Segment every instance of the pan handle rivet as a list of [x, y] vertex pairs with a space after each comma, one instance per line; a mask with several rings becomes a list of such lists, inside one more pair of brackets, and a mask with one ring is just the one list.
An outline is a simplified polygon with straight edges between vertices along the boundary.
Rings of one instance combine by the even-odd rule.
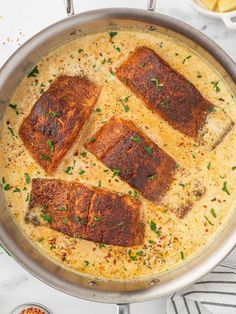
[[91, 286], [96, 286], [97, 284], [97, 282], [95, 281], [88, 281], [88, 284]]
[[158, 279], [153, 279], [150, 281], [150, 285], [153, 286], [159, 283], [161, 281]]

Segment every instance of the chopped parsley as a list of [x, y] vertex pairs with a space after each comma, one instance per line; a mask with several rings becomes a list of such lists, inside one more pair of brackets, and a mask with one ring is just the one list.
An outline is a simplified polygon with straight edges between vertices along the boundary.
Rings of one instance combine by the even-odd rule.
[[73, 172], [75, 165], [75, 160], [73, 163], [73, 166], [69, 166], [65, 169], [67, 170], [64, 170], [64, 172], [70, 175], [74, 174], [73, 173]]
[[55, 150], [55, 145], [53, 141], [49, 140], [48, 139], [47, 143], [49, 147], [52, 152]]
[[81, 152], [80, 155], [83, 157], [87, 157], [87, 152], [83, 151], [85, 152]]
[[115, 76], [115, 72], [110, 69], [109, 71], [112, 76]]
[[27, 183], [28, 185], [31, 181], [31, 179], [28, 173], [24, 173], [26, 185]]
[[11, 188], [10, 184], [6, 184], [4, 187], [4, 190], [7, 191], [11, 189]]
[[79, 175], [83, 175], [85, 172], [86, 171], [82, 169], [79, 171]]
[[10, 184], [6, 183], [5, 177], [2, 177], [2, 184], [5, 191], [7, 191], [11, 189], [11, 188]]
[[59, 114], [59, 113], [54, 111], [50, 111], [45, 114], [53, 118], [57, 117]]
[[216, 110], [214, 106], [213, 105], [209, 105], [207, 108], [208, 112], [216, 112]]
[[121, 48], [117, 47], [115, 45], [113, 46], [116, 51], [119, 52], [121, 51]]
[[27, 75], [28, 78], [33, 77], [37, 77], [37, 76], [39, 73], [38, 66], [35, 66]]
[[112, 178], [119, 175], [121, 172], [119, 169], [113, 169], [112, 171], [113, 173]]
[[210, 170], [211, 168], [211, 162], [209, 162], [207, 166], [207, 169]]
[[183, 188], [187, 185], [182, 182], [180, 182], [179, 185], [180, 186]]
[[142, 251], [137, 251], [135, 255], [132, 255], [132, 251], [130, 248], [128, 251], [128, 255], [130, 259], [134, 261], [138, 259], [136, 258], [143, 256], [144, 254], [144, 252]]
[[125, 97], [121, 97], [119, 100], [122, 104], [124, 108], [124, 111], [127, 112], [129, 111], [129, 106], [123, 103], [129, 102], [128, 101], [131, 96], [123, 96]]
[[133, 197], [136, 198], [138, 194], [136, 190], [132, 190], [134, 191], [128, 191], [128, 194]]
[[234, 171], [235, 169], [236, 171], [236, 166], [233, 166], [231, 169]]
[[128, 105], [124, 105], [124, 111], [127, 112], [129, 111], [129, 106]]
[[148, 240], [148, 241], [150, 244], [154, 244], [156, 242], [152, 240]]
[[51, 161], [51, 157], [49, 155], [45, 154], [41, 154], [41, 159], [47, 161]]
[[210, 225], [214, 226], [214, 224], [206, 217], [208, 216], [204, 216], [204, 217]]
[[14, 133], [13, 129], [10, 127], [8, 127], [8, 129], [13, 137], [17, 137], [16, 136]]
[[100, 222], [102, 219], [102, 217], [100, 217], [94, 216], [93, 219], [93, 221], [98, 222]]
[[156, 179], [157, 175], [156, 177], [156, 174], [155, 174], [148, 176], [148, 178], [153, 180]]
[[212, 84], [214, 89], [216, 92], [217, 93], [221, 92], [220, 91], [219, 82], [219, 80], [217, 81], [212, 81], [211, 84]]
[[25, 201], [26, 202], [28, 202], [29, 198], [29, 193], [28, 193], [26, 198]]
[[161, 232], [158, 228], [157, 230], [157, 226], [156, 223], [152, 220], [151, 219], [150, 225], [150, 229], [154, 232], [159, 236], [160, 236]]
[[152, 154], [152, 148], [147, 146], [144, 146], [144, 150], [149, 154]]
[[211, 208], [210, 212], [213, 217], [216, 218], [217, 216], [215, 212], [214, 208]]
[[119, 33], [115, 32], [110, 32], [108, 33], [111, 39], [112, 39]]
[[80, 53], [84, 51], [81, 47], [79, 50], [78, 48], [78, 53]]
[[98, 185], [98, 187], [101, 187], [102, 183], [101, 180], [99, 180]]
[[225, 181], [223, 184], [222, 191], [226, 192], [229, 196], [230, 195], [230, 191], [229, 193], [227, 186], [227, 182]]
[[182, 62], [182, 64], [183, 64], [193, 56], [190, 55], [185, 58], [184, 59]]
[[75, 216], [73, 220], [74, 220], [75, 223], [80, 223], [82, 225], [84, 223], [82, 219], [78, 216]]
[[68, 222], [68, 217], [64, 217], [63, 220], [64, 224], [67, 224]]
[[12, 191], [15, 193], [22, 191], [17, 187], [14, 187], [16, 188]]
[[96, 112], [100, 112], [103, 111], [99, 108], [96, 108], [95, 110]]
[[19, 115], [19, 111], [17, 109], [17, 104], [12, 104], [11, 102], [8, 106], [13, 109], [16, 113], [18, 115]]
[[99, 248], [103, 248], [107, 246], [103, 243], [100, 243], [99, 246]]
[[136, 143], [141, 143], [141, 138], [138, 136], [132, 136], [131, 139], [133, 141]]
[[202, 78], [202, 76], [200, 72], [198, 70], [197, 72], [197, 78]]
[[184, 252], [182, 251], [180, 251], [180, 256], [183, 261], [185, 258]]
[[154, 84], [156, 88], [157, 91], [161, 91], [159, 90], [163, 87], [163, 83], [162, 85], [158, 80], [158, 79], [155, 78], [151, 78], [151, 80]]
[[61, 211], [67, 211], [68, 210], [65, 206], [61, 206], [56, 210]]
[[47, 222], [47, 223], [51, 223], [53, 221], [52, 217], [48, 214], [42, 214], [41, 216], [43, 220]]
[[94, 143], [96, 140], [97, 139], [93, 137], [92, 136], [89, 140], [90, 143]]
[[90, 263], [90, 262], [86, 260], [84, 260], [84, 263], [86, 267], [88, 267]]

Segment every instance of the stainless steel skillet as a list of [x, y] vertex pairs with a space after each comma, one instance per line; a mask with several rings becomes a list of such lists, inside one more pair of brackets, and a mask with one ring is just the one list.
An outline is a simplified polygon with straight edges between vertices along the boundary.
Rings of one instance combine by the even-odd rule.
[[[236, 243], [236, 211], [233, 212], [214, 240], [197, 256], [186, 261], [186, 263], [166, 273], [157, 274], [151, 278], [134, 279], [127, 281], [107, 280], [91, 277], [62, 268], [57, 264], [40, 253], [26, 238], [16, 225], [5, 203], [2, 190], [0, 196], [0, 238], [5, 247], [19, 263], [39, 279], [59, 290], [77, 297], [95, 301], [119, 304], [119, 313], [129, 313], [129, 303], [145, 301], [173, 293], [192, 283], [208, 272], [220, 262], [234, 247]], [[177, 20], [164, 15], [152, 12], [155, 6], [155, 1], [150, 0], [148, 4], [149, 12], [144, 10], [122, 8], [116, 9], [106, 9], [91, 11], [73, 16], [73, 5], [71, 1], [67, 0], [67, 12], [70, 17], [50, 26], [36, 35], [27, 42], [5, 63], [0, 72], [0, 116], [2, 117], [5, 105], [21, 79], [40, 59], [52, 50], [70, 40], [91, 32], [105, 31], [123, 28], [162, 32], [179, 39], [200, 53], [221, 73], [236, 94], [236, 65], [225, 52], [209, 39], [198, 31], [187, 25]]]

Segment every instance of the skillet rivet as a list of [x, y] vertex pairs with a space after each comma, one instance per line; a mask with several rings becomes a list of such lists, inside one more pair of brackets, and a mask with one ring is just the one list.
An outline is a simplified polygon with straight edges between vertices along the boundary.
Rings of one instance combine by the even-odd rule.
[[93, 281], [88, 281], [88, 284], [91, 286], [96, 286], [97, 284], [97, 282]]
[[150, 281], [150, 285], [152, 286], [159, 283], [161, 281], [158, 279], [154, 279]]

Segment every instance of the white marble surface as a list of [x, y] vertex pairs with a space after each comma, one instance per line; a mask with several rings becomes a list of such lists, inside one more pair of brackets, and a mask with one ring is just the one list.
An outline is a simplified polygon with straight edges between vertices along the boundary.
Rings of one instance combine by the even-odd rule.
[[[78, 299], [64, 294], [53, 289], [42, 283], [31, 275], [20, 266], [0, 248], [0, 314], [8, 314], [11, 309], [19, 304], [27, 302], [36, 302], [41, 303], [49, 307], [55, 314], [74, 314], [78, 313], [101, 314], [115, 313], [115, 305], [95, 303]], [[45, 27], [65, 17], [65, 12], [62, 0], [0, 0], [0, 66], [4, 63], [9, 56], [24, 42], [33, 35]], [[227, 30], [225, 26], [221, 20], [212, 20], [199, 15], [189, 6], [185, 0], [158, 0], [158, 11], [170, 15], [191, 25], [200, 30], [215, 41], [236, 61], [236, 31]], [[76, 4], [76, 11], [84, 11], [97, 8], [108, 7], [127, 7], [146, 8], [146, 0], [97, 0], [83, 1], [75, 0]], [[164, 314], [166, 298], [131, 306], [134, 314], [143, 314], [144, 312], [148, 314]], [[236, 249], [227, 258], [228, 262], [236, 263]]]

